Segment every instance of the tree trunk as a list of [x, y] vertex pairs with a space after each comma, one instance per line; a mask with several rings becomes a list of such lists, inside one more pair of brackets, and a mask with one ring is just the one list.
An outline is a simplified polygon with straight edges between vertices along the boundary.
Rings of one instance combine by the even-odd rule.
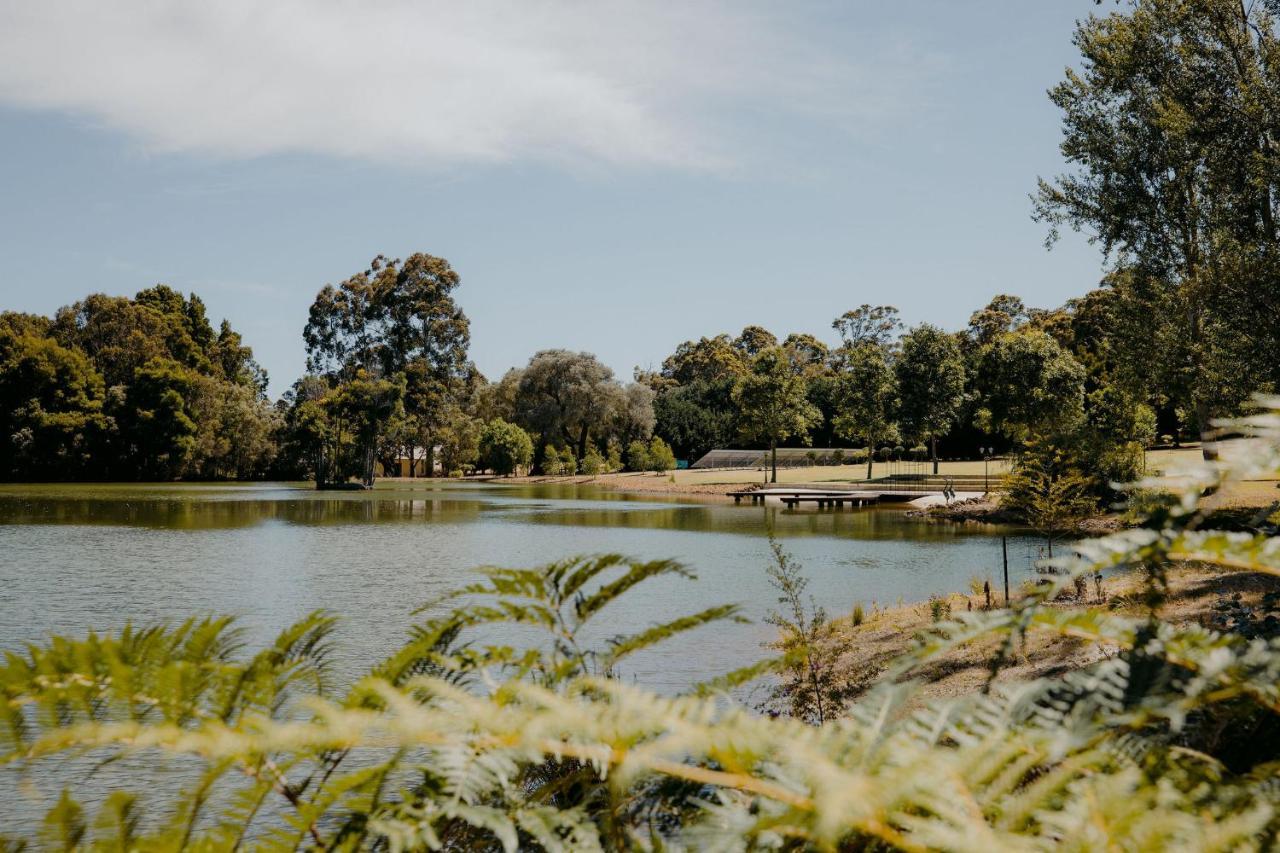
[[376, 446], [371, 442], [366, 447], [364, 454], [362, 482], [368, 487], [372, 487], [374, 480], [374, 466], [376, 458]]
[[424, 477], [435, 477], [435, 454], [434, 439], [429, 437], [427, 445], [424, 449], [423, 465], [424, 463]]
[[866, 479], [871, 481], [873, 469], [874, 453], [869, 447], [869, 451], [868, 455], [867, 472]]
[[931, 446], [931, 451], [933, 466], [932, 474], [936, 476], [939, 472], [939, 464], [937, 454], [937, 439], [935, 435], [930, 438]]
[[[1184, 296], [1186, 300], [1188, 341], [1191, 345], [1192, 361], [1190, 366], [1192, 377], [1192, 394], [1195, 399], [1194, 408], [1198, 422], [1197, 426], [1201, 439], [1202, 458], [1206, 461], [1214, 461], [1217, 457], [1217, 452], [1208, 439], [1212, 417], [1207, 402], [1203, 400], [1198, 392], [1198, 386], [1203, 379], [1203, 361], [1204, 335], [1201, 305], [1203, 283], [1200, 278], [1200, 258], [1195, 224], [1193, 222], [1185, 238], [1183, 281]], [[1196, 202], [1194, 185], [1189, 185], [1187, 208], [1194, 211]]]
[[1220, 457], [1215, 443], [1212, 439], [1212, 428], [1211, 424], [1212, 414], [1207, 402], [1199, 401], [1195, 404], [1195, 410], [1201, 442], [1202, 458], [1206, 461], [1215, 461]]
[[776, 484], [777, 480], [776, 476], [777, 470], [776, 439], [771, 439], [770, 449], [771, 453], [771, 482]]
[[545, 474], [545, 465], [546, 451], [549, 440], [544, 430], [540, 435], [531, 464], [531, 471], [536, 470], [541, 473]]
[[581, 429], [578, 441], [578, 450], [577, 457], [579, 462], [585, 458], [587, 445], [589, 436], [589, 426], [584, 423]]

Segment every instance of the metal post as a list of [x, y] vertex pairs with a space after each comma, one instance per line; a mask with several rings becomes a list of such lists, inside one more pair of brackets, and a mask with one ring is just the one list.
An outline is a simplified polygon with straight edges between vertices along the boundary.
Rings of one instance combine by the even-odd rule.
[[1007, 537], [1002, 536], [1003, 571], [1005, 600], [1006, 608], [1010, 603], [1009, 581], [1008, 568], [1007, 541]]

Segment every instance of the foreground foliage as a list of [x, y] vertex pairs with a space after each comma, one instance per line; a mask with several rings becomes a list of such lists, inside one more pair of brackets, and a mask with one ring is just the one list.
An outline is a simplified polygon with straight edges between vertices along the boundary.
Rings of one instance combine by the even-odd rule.
[[[720, 692], [759, 673], [736, 673], [683, 697], [661, 696], [613, 677], [628, 656], [690, 629], [740, 617], [732, 606], [714, 608], [594, 644], [612, 604], [644, 582], [689, 576], [679, 564], [608, 557], [570, 560], [531, 570], [495, 569], [430, 610], [453, 609], [419, 625], [406, 645], [346, 693], [334, 693], [329, 661], [332, 618], [319, 613], [288, 629], [267, 649], [245, 658], [229, 620], [206, 620], [76, 641], [60, 638], [9, 656], [1, 672], [4, 760], [17, 773], [80, 754], [101, 763], [143, 756], [184, 755], [201, 768], [185, 785], [113, 794], [87, 806], [68, 793], [51, 806], [43, 839], [54, 847], [268, 847], [488, 849], [955, 849], [1262, 849], [1274, 847], [1280, 827], [1280, 637], [1246, 636], [1106, 611], [1065, 609], [1051, 603], [1079, 577], [1121, 567], [1147, 572], [1151, 604], [1158, 603], [1164, 569], [1174, 561], [1196, 561], [1235, 570], [1280, 574], [1280, 541], [1271, 530], [1230, 533], [1202, 529], [1196, 496], [1226, 478], [1280, 470], [1280, 404], [1270, 412], [1237, 425], [1249, 435], [1191, 477], [1182, 501], [1166, 503], [1140, 528], [1080, 544], [1035, 591], [1005, 610], [968, 613], [936, 626], [886, 678], [839, 718], [821, 726], [755, 714]], [[986, 692], [946, 702], [912, 703], [911, 671], [964, 643], [1001, 637], [993, 675], [1033, 631], [1048, 631], [1098, 645], [1108, 653], [1100, 663], [1058, 678], [988, 685]], [[497, 626], [515, 627], [525, 643], [487, 642]]]

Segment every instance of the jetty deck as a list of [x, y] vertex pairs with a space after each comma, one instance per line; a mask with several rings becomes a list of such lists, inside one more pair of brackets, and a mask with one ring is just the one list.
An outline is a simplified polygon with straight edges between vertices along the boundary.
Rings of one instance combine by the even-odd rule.
[[747, 499], [753, 504], [763, 504], [770, 499], [779, 501], [791, 508], [812, 503], [819, 508], [851, 506], [855, 507], [878, 503], [935, 503], [945, 498], [949, 489], [956, 499], [979, 497], [988, 492], [991, 487], [1003, 486], [1002, 479], [970, 476], [948, 477], [927, 476], [838, 483], [829, 482], [790, 484], [784, 487], [772, 485], [726, 492], [738, 504]]

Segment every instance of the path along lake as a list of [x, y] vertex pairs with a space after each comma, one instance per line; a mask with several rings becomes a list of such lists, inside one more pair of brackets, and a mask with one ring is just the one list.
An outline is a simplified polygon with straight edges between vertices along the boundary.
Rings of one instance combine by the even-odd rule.
[[[985, 526], [929, 523], [906, 518], [902, 506], [836, 511], [734, 505], [727, 500], [638, 496], [580, 486], [512, 486], [431, 481], [382, 482], [371, 492], [319, 493], [307, 484], [145, 484], [0, 486], [0, 651], [16, 651], [55, 632], [74, 636], [199, 614], [235, 614], [254, 643], [316, 608], [328, 609], [342, 616], [336, 641], [338, 673], [353, 676], [404, 642], [414, 607], [475, 578], [476, 567], [488, 564], [528, 567], [577, 554], [616, 552], [640, 558], [677, 558], [698, 574], [698, 580], [662, 579], [635, 590], [603, 620], [611, 636], [720, 603], [739, 603], [753, 624], [704, 628], [634, 658], [623, 675], [656, 690], [674, 691], [758, 659], [775, 631], [761, 620], [777, 599], [766, 577], [769, 527], [804, 568], [815, 600], [834, 615], [848, 614], [855, 602], [888, 606], [966, 589], [973, 574], [1001, 579], [1000, 529]], [[1012, 585], [1028, 576], [1035, 543], [1022, 535], [1009, 536]]]

